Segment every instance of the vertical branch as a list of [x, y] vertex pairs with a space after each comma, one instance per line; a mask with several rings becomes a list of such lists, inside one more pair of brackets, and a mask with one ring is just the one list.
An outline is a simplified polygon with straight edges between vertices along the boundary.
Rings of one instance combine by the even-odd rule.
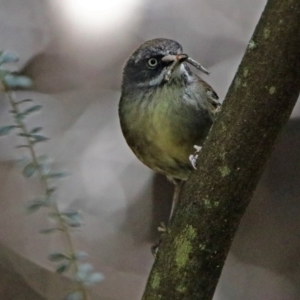
[[212, 298], [231, 244], [241, 218], [246, 209], [272, 150], [274, 144], [282, 128], [287, 121], [297, 100], [300, 88], [300, 0], [269, 0], [259, 22], [225, 100], [222, 111], [212, 128], [199, 156], [198, 168], [188, 181], [183, 190], [181, 200], [175, 211], [171, 229], [165, 234], [142, 299], [147, 300], [161, 299], [166, 300], [208, 300]]

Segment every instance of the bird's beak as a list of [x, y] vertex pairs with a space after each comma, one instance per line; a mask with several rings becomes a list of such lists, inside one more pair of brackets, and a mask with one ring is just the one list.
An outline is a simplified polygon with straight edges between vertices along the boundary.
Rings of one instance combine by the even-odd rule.
[[188, 56], [185, 54], [179, 54], [177, 55], [167, 55], [162, 58], [163, 63], [164, 62], [171, 63], [166, 69], [165, 75], [164, 76], [164, 80], [168, 82], [175, 73], [175, 72], [181, 64], [183, 62], [186, 60], [187, 60]]
[[177, 55], [167, 55], [162, 58], [162, 61], [167, 62], [171, 62], [176, 64], [177, 65], [178, 65], [183, 62], [188, 58], [188, 55], [184, 54], [179, 54]]
[[167, 62], [172, 62], [171, 69], [173, 69], [178, 66], [183, 62], [185, 61], [193, 66], [204, 73], [208, 75], [209, 75], [209, 71], [203, 66], [198, 62], [193, 59], [186, 54], [180, 54], [176, 55], [167, 55], [162, 58], [162, 61]]

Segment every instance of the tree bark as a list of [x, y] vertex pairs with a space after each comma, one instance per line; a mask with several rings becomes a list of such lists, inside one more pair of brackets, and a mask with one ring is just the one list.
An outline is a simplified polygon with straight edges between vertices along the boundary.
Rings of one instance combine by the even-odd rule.
[[192, 175], [183, 189], [180, 202], [175, 211], [171, 226], [164, 235], [142, 299], [147, 300], [183, 300], [208, 300], [212, 298], [231, 244], [241, 218], [247, 207], [277, 138], [281, 130], [288, 119], [297, 100], [300, 88], [300, 0], [269, 0], [258, 24], [224, 102], [221, 113], [212, 128], [200, 153], [198, 168]]

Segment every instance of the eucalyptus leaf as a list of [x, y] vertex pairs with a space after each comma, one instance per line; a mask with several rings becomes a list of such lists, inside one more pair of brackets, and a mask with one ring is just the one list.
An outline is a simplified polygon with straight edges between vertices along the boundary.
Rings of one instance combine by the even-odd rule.
[[83, 221], [82, 218], [81, 214], [77, 211], [65, 211], [67, 212], [62, 212], [62, 215], [66, 217], [67, 219], [65, 221], [68, 226], [76, 228], [81, 226]]
[[5, 126], [0, 128], [0, 136], [8, 135], [8, 134], [18, 126], [15, 125], [8, 125], [10, 126]]
[[68, 221], [67, 224], [68, 226], [74, 228], [78, 228], [82, 226], [82, 223], [78, 222]]
[[25, 100], [21, 100], [14, 103], [17, 104], [17, 105], [29, 102], [33, 102], [33, 100], [31, 99], [23, 99]]
[[81, 220], [81, 213], [80, 215], [79, 211], [73, 210], [69, 210], [71, 211], [66, 211], [62, 212], [62, 214], [68, 217], [68, 218], [76, 220], [76, 221]]
[[65, 259], [69, 260], [70, 258], [66, 255], [62, 253], [56, 252], [57, 253], [52, 253], [48, 255], [48, 259], [53, 262], [58, 262], [63, 260], [67, 260]]
[[25, 133], [18, 133], [18, 136], [27, 137], [31, 137], [31, 134]]
[[28, 145], [17, 145], [16, 148], [30, 148], [30, 146]]
[[41, 200], [32, 200], [34, 201], [30, 201], [26, 206], [26, 212], [28, 213], [32, 213], [38, 210], [39, 209], [44, 206], [44, 202]]
[[40, 142], [44, 142], [50, 139], [44, 136], [40, 135], [33, 134], [35, 135], [31, 135], [31, 138], [33, 138], [33, 142], [36, 143]]
[[61, 274], [65, 272], [69, 269], [71, 264], [70, 263], [70, 262], [66, 263], [61, 263], [61, 264], [57, 266], [56, 271], [57, 273]]
[[86, 252], [82, 251], [76, 251], [74, 257], [76, 260], [84, 260], [88, 258], [88, 254]]
[[88, 263], [83, 263], [85, 264], [79, 264], [78, 269], [77, 275], [77, 279], [80, 281], [84, 281], [91, 273], [93, 270], [93, 269], [92, 265]]
[[21, 87], [22, 88], [27, 88], [31, 86], [32, 85], [32, 81], [29, 77], [25, 76], [14, 75], [9, 73], [3, 79], [3, 81], [8, 87], [13, 88]]
[[32, 177], [35, 173], [37, 169], [36, 165], [32, 162], [31, 162], [24, 167], [22, 172], [25, 177], [27, 178]]
[[16, 62], [20, 59], [19, 58], [17, 54], [10, 52], [5, 52], [7, 51], [3, 52], [2, 52], [0, 56], [0, 64]]
[[34, 134], [39, 132], [44, 128], [40, 127], [37, 127], [33, 128], [30, 132], [30, 134]]
[[16, 113], [15, 116], [15, 120], [18, 124], [22, 122], [24, 120], [25, 116], [24, 114], [20, 113]]
[[40, 230], [40, 233], [43, 234], [50, 234], [58, 231], [62, 231], [62, 229], [57, 227], [53, 227], [55, 228], [49, 228]]
[[46, 195], [49, 196], [50, 196], [55, 192], [57, 188], [55, 187], [50, 187], [52, 188], [48, 188], [46, 192]]
[[55, 172], [47, 174], [47, 177], [50, 178], [63, 178], [68, 176], [69, 174], [66, 172]]
[[51, 169], [51, 165], [49, 163], [45, 163], [41, 162], [40, 165], [40, 169], [42, 174], [46, 177], [48, 177], [49, 172], [50, 174]]
[[42, 105], [35, 105], [31, 107], [30, 107], [23, 112], [23, 114], [27, 115], [34, 112], [40, 111], [42, 109]]
[[95, 284], [98, 283], [102, 282], [104, 279], [104, 275], [102, 273], [96, 272], [94, 273], [93, 273], [87, 277], [84, 281], [84, 283], [86, 286], [90, 286]]

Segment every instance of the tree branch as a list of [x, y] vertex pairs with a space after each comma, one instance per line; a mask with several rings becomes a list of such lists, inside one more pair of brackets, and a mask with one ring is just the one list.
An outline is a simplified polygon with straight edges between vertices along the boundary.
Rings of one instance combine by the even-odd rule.
[[212, 298], [236, 230], [252, 196], [277, 137], [290, 115], [298, 97], [300, 88], [300, 0], [269, 0], [264, 11], [224, 102], [222, 110], [209, 135], [200, 153], [197, 170], [190, 178], [184, 187], [180, 202], [175, 212], [172, 224], [169, 230], [163, 237], [162, 243], [147, 284], [143, 300], [173, 299], [208, 300]]

